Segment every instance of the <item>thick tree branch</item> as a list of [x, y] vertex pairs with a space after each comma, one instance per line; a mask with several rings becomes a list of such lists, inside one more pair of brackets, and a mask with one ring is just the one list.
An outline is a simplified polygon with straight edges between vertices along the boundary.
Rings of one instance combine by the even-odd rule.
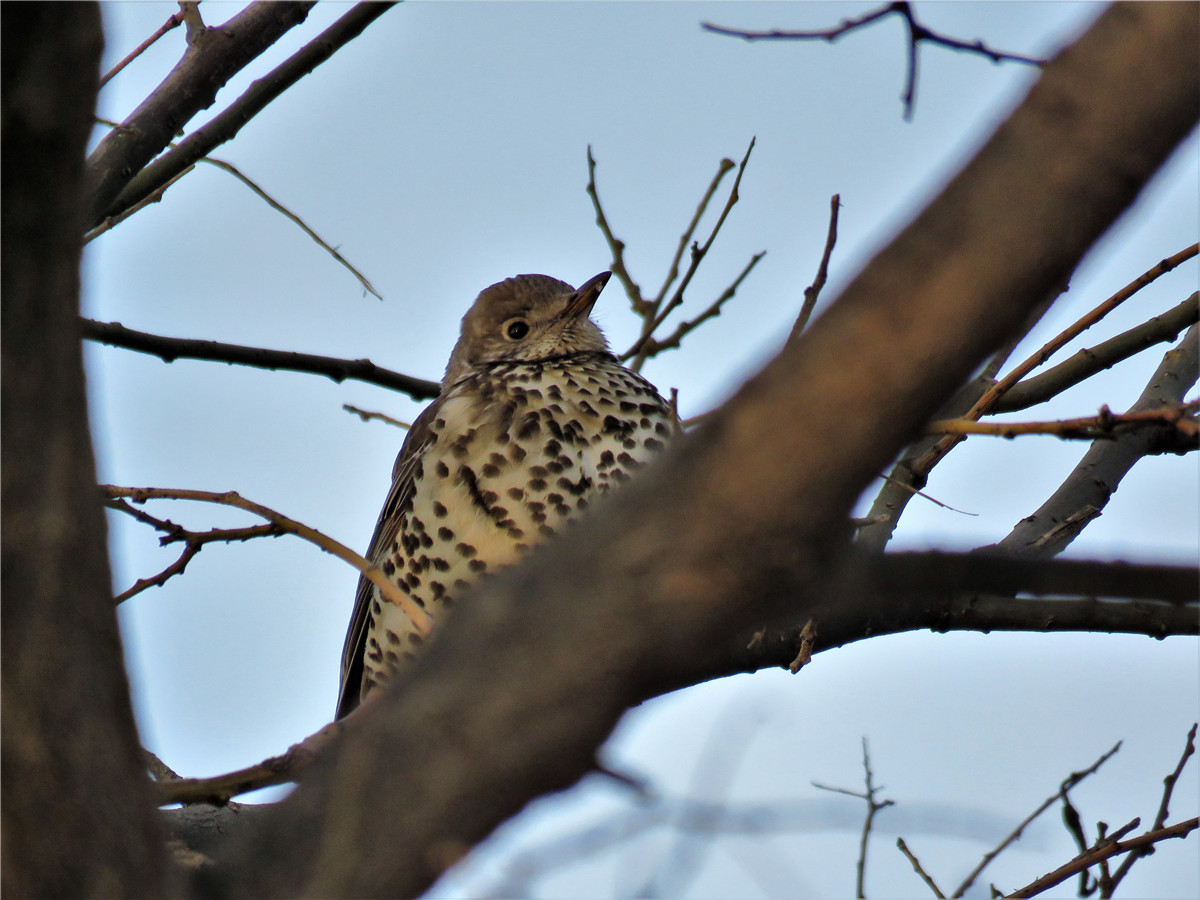
[[[171, 150], [140, 171], [99, 214], [110, 217], [135, 204], [221, 144], [233, 138], [241, 128], [277, 97], [359, 35], [373, 21], [388, 11], [394, 2], [358, 3], [332, 25], [269, 73], [255, 81], [247, 91], [209, 122], [191, 134]], [[285, 7], [305, 4], [278, 4]], [[275, 9], [277, 4], [265, 4]]]
[[1195, 124], [1200, 103], [1193, 36], [1200, 27], [1200, 9], [1190, 4], [1116, 5], [1046, 69], [1039, 83], [971, 163], [803, 335], [717, 413], [569, 530], [465, 596], [427, 649], [309, 769], [301, 785], [265, 817], [264, 827], [220, 860], [217, 889], [246, 895], [415, 896], [497, 825], [538, 795], [566, 787], [595, 767], [595, 752], [628, 706], [695, 679], [701, 666], [737, 632], [819, 603], [827, 575], [845, 551], [847, 518], [857, 497], [952, 392], [1055, 290]]
[[348, 379], [358, 380], [405, 393], [416, 399], [430, 399], [438, 395], [440, 383], [409, 376], [379, 367], [367, 359], [348, 360], [289, 351], [283, 351], [229, 344], [208, 340], [175, 338], [136, 331], [117, 323], [103, 323], [81, 317], [79, 327], [84, 338], [113, 346], [154, 355], [169, 363], [181, 358], [210, 360], [273, 370], [297, 371], [325, 376], [339, 383]]
[[[1076, 537], [1088, 520], [1100, 514], [1124, 477], [1137, 461], [1152, 452], [1160, 438], [1161, 430], [1141, 429], [1110, 439], [1097, 440], [1052, 496], [1033, 514], [1025, 518], [997, 545], [998, 549], [1014, 555], [1049, 556], [1060, 552]], [[1200, 376], [1200, 325], [1193, 325], [1176, 348], [1168, 352], [1138, 400], [1130, 408], [1127, 413], [1134, 414], [1180, 402]]]
[[[113, 208], [113, 202], [124, 188], [197, 112], [212, 105], [220, 88], [241, 69], [307, 17], [312, 1], [281, 4], [261, 2], [252, 4], [218, 28], [208, 28], [190, 43], [183, 57], [154, 92], [127, 117], [121, 126], [104, 137], [88, 157], [84, 228], [88, 230], [121, 210]], [[142, 193], [143, 197], [153, 192], [153, 188]], [[122, 209], [134, 204], [124, 202]]]
[[168, 895], [166, 857], [137, 738], [116, 619], [111, 604], [104, 515], [95, 488], [95, 465], [88, 427], [82, 355], [77, 330], [85, 150], [95, 102], [102, 41], [99, 10], [95, 4], [0, 4], [2, 46], [2, 210], [0, 214], [2, 379], [2, 581], [3, 611], [0, 708], [0, 791], [0, 878], [7, 897], [127, 897]]

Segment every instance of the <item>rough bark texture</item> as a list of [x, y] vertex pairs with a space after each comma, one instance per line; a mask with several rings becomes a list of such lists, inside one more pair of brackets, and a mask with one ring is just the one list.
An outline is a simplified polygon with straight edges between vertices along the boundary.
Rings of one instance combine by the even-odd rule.
[[816, 602], [824, 578], [844, 550], [846, 517], [856, 497], [981, 360], [1060, 284], [1196, 122], [1200, 93], [1194, 38], [1200, 24], [1194, 4], [1137, 4], [1112, 7], [1080, 41], [1053, 62], [1022, 105], [971, 163], [903, 234], [874, 260], [825, 316], [700, 429], [640, 479], [554, 543], [478, 591], [459, 611], [417, 666], [347, 726], [346, 738], [225, 862], [226, 879], [206, 883], [209, 890], [248, 895], [409, 896], [418, 894], [471, 846], [537, 795], [566, 787], [593, 766], [593, 754], [626, 708], [651, 695], [686, 683], [729, 634], [769, 622], [796, 596]]
[[163, 893], [163, 849], [139, 752], [111, 596], [103, 513], [99, 502], [86, 411], [82, 359], [77, 328], [85, 139], [91, 127], [102, 42], [98, 8], [91, 4], [9, 4], [0, 7], [3, 40], [2, 115], [3, 390], [2, 717], [2, 881], [6, 897], [147, 896]]

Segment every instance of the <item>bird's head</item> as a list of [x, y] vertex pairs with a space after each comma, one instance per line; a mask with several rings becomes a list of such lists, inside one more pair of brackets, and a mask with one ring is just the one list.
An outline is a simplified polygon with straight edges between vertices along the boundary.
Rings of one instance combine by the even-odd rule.
[[606, 271], [590, 279], [577, 289], [562, 281], [544, 275], [528, 274], [506, 279], [483, 290], [462, 320], [461, 333], [450, 360], [443, 382], [444, 390], [466, 377], [473, 368], [501, 362], [535, 362], [585, 353], [608, 350], [607, 343], [600, 329], [588, 316], [612, 273]]

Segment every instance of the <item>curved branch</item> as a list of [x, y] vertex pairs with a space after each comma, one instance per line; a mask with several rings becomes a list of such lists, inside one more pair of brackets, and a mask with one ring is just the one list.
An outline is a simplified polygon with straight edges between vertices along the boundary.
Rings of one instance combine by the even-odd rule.
[[288, 351], [251, 347], [206, 340], [174, 338], [132, 330], [118, 323], [103, 323], [80, 317], [81, 337], [109, 345], [154, 355], [169, 363], [181, 358], [208, 360], [274, 370], [296, 371], [325, 376], [339, 383], [350, 378], [405, 393], [417, 400], [435, 398], [441, 389], [439, 383], [409, 376], [379, 367], [367, 359], [349, 360]]

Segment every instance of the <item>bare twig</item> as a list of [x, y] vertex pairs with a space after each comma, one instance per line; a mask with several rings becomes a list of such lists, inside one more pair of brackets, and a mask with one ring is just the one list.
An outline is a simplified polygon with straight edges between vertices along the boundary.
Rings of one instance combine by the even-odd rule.
[[[1111, 311], [1158, 278], [1200, 253], [1200, 244], [1195, 244], [1163, 260], [1090, 311], [1035, 352], [984, 393], [966, 414], [967, 418], [977, 419], [991, 410], [1000, 397], [1035, 368], [1039, 366], [1070, 341], [1098, 322]], [[927, 474], [946, 453], [961, 440], [961, 436], [947, 435], [913, 463], [913, 470], [919, 474]]]
[[738, 167], [736, 175], [728, 197], [708, 237], [703, 244], [692, 241], [689, 263], [673, 292], [669, 301], [663, 302], [665, 292], [655, 304], [653, 319], [648, 326], [644, 327], [642, 336], [619, 358], [623, 361], [632, 359], [629, 367], [637, 372], [648, 357], [648, 345], [658, 327], [683, 301], [684, 294], [700, 264], [703, 260], [733, 207], [740, 199], [739, 188], [745, 169], [755, 145], [756, 139], [752, 138], [745, 154]]
[[[293, 222], [340, 264], [353, 274], [365, 290], [378, 298], [383, 299], [364, 274], [353, 265], [297, 215], [278, 201], [229, 161], [205, 155], [196, 162], [209, 164], [226, 172], [239, 180], [254, 192], [270, 206]], [[151, 197], [110, 220], [106, 220], [105, 227], [99, 227], [85, 235], [85, 243], [109, 228], [121, 222], [150, 202], [156, 202], [170, 185], [175, 183], [190, 167], [161, 188]], [[118, 123], [97, 116], [95, 120], [112, 128], [120, 127]], [[171, 141], [168, 146], [173, 148], [178, 145]]]
[[827, 786], [816, 782], [811, 782], [817, 789], [843, 794], [865, 800], [868, 806], [860, 841], [860, 851], [856, 868], [856, 897], [864, 899], [865, 870], [869, 837], [875, 815], [880, 811], [896, 803], [892, 800], [877, 801], [876, 796], [884, 787], [874, 785], [870, 764], [867, 738], [863, 736], [862, 741], [865, 792], [857, 792], [846, 789]]
[[703, 323], [719, 315], [724, 304], [733, 297], [741, 284], [766, 252], [762, 251], [753, 255], [742, 271], [726, 289], [713, 302], [694, 318], [679, 323], [671, 334], [660, 340], [650, 336], [643, 346], [641, 355], [644, 362], [664, 351], [679, 348], [683, 338]]
[[[900, 481], [889, 475], [881, 475], [880, 477], [887, 482], [892, 483], [900, 490], [922, 498], [940, 507], [959, 514], [978, 518], [979, 514], [959, 509], [941, 501], [926, 492], [917, 489]], [[887, 519], [882, 519], [878, 521], [887, 521]]]
[[1200, 319], [1200, 292], [1194, 292], [1191, 296], [1170, 310], [1091, 348], [1083, 348], [1068, 359], [1040, 374], [1020, 381], [998, 399], [991, 410], [996, 413], [1016, 411], [1041, 403], [1096, 374], [1156, 344], [1177, 339], [1180, 332]]
[[598, 196], [595, 177], [596, 162], [593, 156], [591, 145], [587, 148], [588, 182], [586, 190], [592, 201], [596, 214], [596, 221], [609, 245], [612, 256], [611, 270], [625, 288], [633, 309], [639, 315], [644, 315], [649, 302], [642, 297], [641, 288], [633, 280], [624, 262], [625, 243], [614, 236]]
[[[1164, 789], [1159, 808], [1151, 830], [1155, 832], [1164, 828], [1169, 814], [1169, 804], [1176, 784], [1189, 759], [1195, 752], [1195, 742], [1198, 726], [1194, 723], [1188, 733], [1184, 749], [1174, 770], [1164, 778]], [[1138, 859], [1152, 852], [1152, 846], [1142, 850], [1131, 852], [1112, 876], [1104, 879], [1104, 896], [1110, 896]]]
[[435, 398], [440, 390], [440, 383], [416, 378], [379, 367], [367, 359], [349, 360], [288, 351], [282, 351], [196, 339], [174, 338], [132, 330], [118, 323], [103, 323], [81, 317], [80, 322], [81, 333], [84, 338], [110, 345], [153, 355], [169, 363], [181, 358], [210, 360], [273, 370], [286, 370], [321, 375], [340, 383], [348, 379], [358, 380], [405, 393], [418, 400]]
[[169, 31], [179, 26], [184, 21], [184, 11], [182, 10], [172, 15], [149, 37], [119, 62], [100, 79], [99, 87], [103, 88], [108, 82], [158, 40]]
[[114, 604], [119, 604], [151, 587], [163, 585], [172, 577], [183, 573], [191, 559], [198, 554], [205, 544], [216, 542], [238, 542], [260, 537], [278, 537], [286, 532], [274, 523], [233, 529], [214, 529], [204, 532], [191, 531], [171, 521], [157, 518], [142, 510], [137, 509], [120, 499], [105, 501], [108, 507], [132, 516], [143, 524], [147, 524], [164, 533], [159, 542], [163, 546], [176, 542], [184, 542], [184, 549], [174, 562], [152, 577], [139, 579], [129, 588], [114, 597]]
[[381, 412], [364, 410], [349, 404], [343, 404], [342, 408], [346, 411], [355, 414], [364, 422], [376, 419], [405, 430], [411, 428], [411, 424], [394, 418]]
[[280, 203], [232, 164], [224, 160], [204, 155], [198, 160], [224, 170], [241, 181], [271, 207], [282, 214], [296, 225], [336, 261], [352, 273], [365, 291], [382, 300], [382, 296], [373, 286], [366, 276], [351, 263], [295, 213]]
[[837, 229], [840, 204], [840, 194], [834, 194], [831, 199], [830, 210], [830, 219], [825, 246], [813, 283], [804, 290], [804, 299], [801, 310], [793, 326], [789, 336], [789, 342], [795, 340], [807, 325], [822, 290], [827, 280], [829, 262], [837, 239]]
[[1068, 792], [1088, 777], [1093, 774], [1106, 762], [1120, 750], [1122, 742], [1118, 741], [1112, 748], [1102, 755], [1089, 767], [1081, 771], [1071, 773], [1061, 784], [1058, 791], [1049, 797], [1036, 809], [1018, 824], [1016, 828], [993, 849], [985, 853], [979, 864], [969, 873], [961, 884], [956, 888], [951, 897], [956, 898], [962, 897], [987, 866], [1002, 852], [1022, 835], [1024, 831], [1034, 820], [1058, 801], [1065, 798]]
[[1200, 406], [1199, 401], [1115, 415], [1104, 405], [1096, 416], [1053, 421], [1017, 423], [1013, 422], [981, 423], [969, 418], [960, 418], [931, 422], [926, 429], [927, 433], [958, 435], [989, 435], [1007, 438], [1031, 434], [1054, 435], [1063, 439], [1093, 440], [1103, 438], [1113, 438], [1136, 429], [1148, 427], [1173, 426], [1190, 439], [1200, 437], [1200, 428], [1194, 415]]
[[911, 119], [915, 100], [919, 43], [926, 42], [957, 51], [973, 53], [984, 56], [994, 63], [1007, 61], [1039, 66], [1046, 64], [1044, 60], [1018, 54], [995, 50], [980, 40], [969, 42], [935, 32], [917, 21], [910, 4], [906, 2], [893, 2], [858, 17], [845, 19], [837, 26], [823, 30], [793, 31], [775, 29], [767, 31], [748, 31], [719, 26], [704, 21], [700, 27], [714, 33], [742, 38], [748, 41], [761, 40], [821, 40], [832, 42], [844, 35], [893, 14], [898, 14], [905, 22], [908, 33], [908, 66], [905, 91], [903, 97], [906, 119]]
[[160, 202], [166, 190], [191, 171], [195, 166], [190, 166], [175, 175], [172, 179], [131, 207], [114, 216], [107, 217], [99, 224], [84, 235], [82, 241], [85, 245], [149, 205]]
[[897, 846], [913, 866], [914, 870], [924, 881], [934, 894], [940, 900], [945, 900], [945, 896], [940, 889], [932, 877], [926, 872], [917, 858], [909, 849], [902, 837], [897, 837]]
[[1083, 870], [1113, 856], [1130, 851], [1145, 852], [1161, 841], [1173, 838], [1185, 838], [1200, 825], [1200, 818], [1192, 818], [1167, 827], [1153, 830], [1134, 838], [1123, 841], [1117, 838], [1138, 825], [1137, 818], [1110, 837], [1100, 841], [1087, 852], [1020, 889], [1004, 896], [1010, 900], [1032, 897], [1068, 879]]
[[380, 569], [346, 546], [313, 528], [262, 505], [246, 499], [233, 491], [222, 493], [189, 489], [135, 488], [101, 484], [100, 489], [108, 500], [127, 498], [136, 503], [143, 503], [151, 499], [189, 500], [230, 506], [245, 510], [265, 519], [287, 533], [295, 534], [355, 567], [369, 580], [378, 587], [385, 598], [401, 607], [412, 620], [422, 636], [427, 636], [431, 628], [430, 616], [390, 582]]

